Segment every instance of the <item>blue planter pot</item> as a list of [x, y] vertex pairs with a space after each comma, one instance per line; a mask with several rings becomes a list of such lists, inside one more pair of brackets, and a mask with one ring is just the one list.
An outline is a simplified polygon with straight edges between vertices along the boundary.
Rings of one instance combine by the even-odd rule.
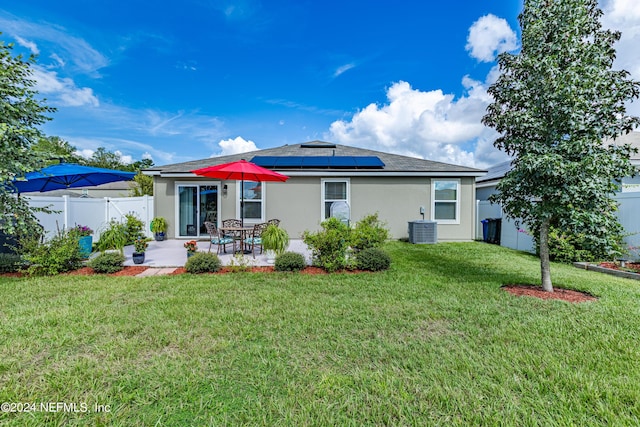
[[145, 258], [145, 253], [143, 252], [139, 253], [137, 252], [133, 252], [132, 257], [134, 264], [141, 264], [144, 262]]
[[90, 236], [83, 236], [79, 238], [79, 242], [80, 252], [83, 258], [89, 258], [90, 255], [92, 251], [92, 236], [88, 235]]

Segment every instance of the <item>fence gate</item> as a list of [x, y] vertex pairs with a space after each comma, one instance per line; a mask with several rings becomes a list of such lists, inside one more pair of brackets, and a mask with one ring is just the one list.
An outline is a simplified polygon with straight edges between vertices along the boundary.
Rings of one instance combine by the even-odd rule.
[[46, 238], [50, 238], [59, 230], [71, 228], [77, 225], [85, 225], [94, 230], [94, 241], [99, 239], [101, 230], [112, 220], [125, 221], [125, 215], [130, 213], [135, 215], [144, 223], [143, 230], [148, 237], [152, 237], [149, 226], [154, 214], [153, 207], [153, 196], [114, 198], [72, 198], [68, 196], [57, 197], [25, 196], [31, 207], [47, 207], [53, 211], [50, 215], [40, 212], [35, 215], [46, 233]]

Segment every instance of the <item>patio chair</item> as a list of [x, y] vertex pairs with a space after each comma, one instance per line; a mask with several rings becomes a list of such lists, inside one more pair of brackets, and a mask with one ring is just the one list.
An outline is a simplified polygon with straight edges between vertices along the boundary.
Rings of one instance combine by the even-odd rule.
[[[233, 218], [231, 219], [226, 219], [222, 220], [222, 228], [228, 228], [226, 227], [235, 228], [239, 230], [235, 231], [222, 230], [224, 237], [231, 238], [236, 241], [240, 244], [240, 248], [242, 249], [242, 244], [241, 240], [244, 238], [243, 233], [240, 229], [242, 228], [242, 221], [238, 219]], [[235, 248], [235, 241], [234, 246]]]
[[276, 226], [279, 226], [279, 223], [282, 222], [278, 219], [269, 219], [267, 222], [268, 225], [270, 225], [272, 224]]
[[260, 246], [260, 252], [261, 254], [263, 249], [262, 246], [261, 235], [268, 225], [268, 223], [260, 223], [254, 225], [253, 230], [250, 235], [250, 237], [247, 237], [243, 242], [250, 247], [250, 251], [255, 259], [255, 250], [256, 246]]
[[226, 254], [226, 244], [233, 244], [234, 251], [235, 253], [235, 241], [233, 238], [224, 236], [221, 233], [213, 222], [205, 221], [204, 225], [210, 237], [209, 240], [210, 243], [208, 251], [209, 253], [212, 245], [217, 245], [217, 254], [220, 254], [220, 248], [221, 246]]

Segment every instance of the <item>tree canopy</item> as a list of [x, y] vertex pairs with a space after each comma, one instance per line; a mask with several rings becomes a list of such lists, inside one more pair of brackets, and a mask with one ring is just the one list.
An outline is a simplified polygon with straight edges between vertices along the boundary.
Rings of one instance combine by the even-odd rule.
[[35, 230], [37, 222], [26, 201], [13, 195], [12, 180], [41, 167], [46, 157], [31, 149], [42, 136], [39, 126], [51, 119], [46, 114], [54, 112], [54, 108], [46, 106], [45, 101], [37, 99], [37, 91], [33, 88], [36, 82], [31, 78], [32, 74], [31, 64], [35, 63], [35, 56], [24, 59], [22, 55], [12, 56], [13, 44], [6, 44], [0, 40], [0, 181], [4, 184], [0, 185], [0, 230], [10, 234], [22, 234]]
[[610, 196], [619, 189], [619, 178], [635, 173], [629, 161], [631, 146], [613, 144], [606, 147], [603, 142], [633, 130], [640, 122], [639, 118], [626, 115], [625, 103], [639, 96], [640, 84], [630, 79], [628, 71], [612, 69], [615, 53], [614, 45], [621, 33], [602, 29], [600, 21], [603, 12], [597, 7], [597, 0], [526, 0], [519, 20], [522, 31], [522, 48], [518, 54], [502, 53], [498, 59], [501, 75], [489, 90], [494, 102], [488, 107], [483, 123], [496, 129], [501, 135], [493, 144], [513, 157], [512, 169], [499, 184], [492, 201], [500, 203], [508, 217], [524, 220], [536, 234], [540, 248], [542, 287], [552, 292], [548, 250], [548, 235], [551, 224], [580, 227], [600, 237], [616, 228], [615, 205]]

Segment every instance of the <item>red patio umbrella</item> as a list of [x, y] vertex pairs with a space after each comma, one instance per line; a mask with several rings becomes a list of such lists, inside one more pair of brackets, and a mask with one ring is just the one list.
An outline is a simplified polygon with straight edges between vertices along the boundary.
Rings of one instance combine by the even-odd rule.
[[243, 197], [241, 199], [241, 220], [243, 225], [244, 217], [244, 180], [259, 182], [267, 181], [278, 182], [285, 182], [289, 177], [244, 160], [211, 166], [190, 171], [197, 175], [225, 180], [241, 180], [241, 193]]

